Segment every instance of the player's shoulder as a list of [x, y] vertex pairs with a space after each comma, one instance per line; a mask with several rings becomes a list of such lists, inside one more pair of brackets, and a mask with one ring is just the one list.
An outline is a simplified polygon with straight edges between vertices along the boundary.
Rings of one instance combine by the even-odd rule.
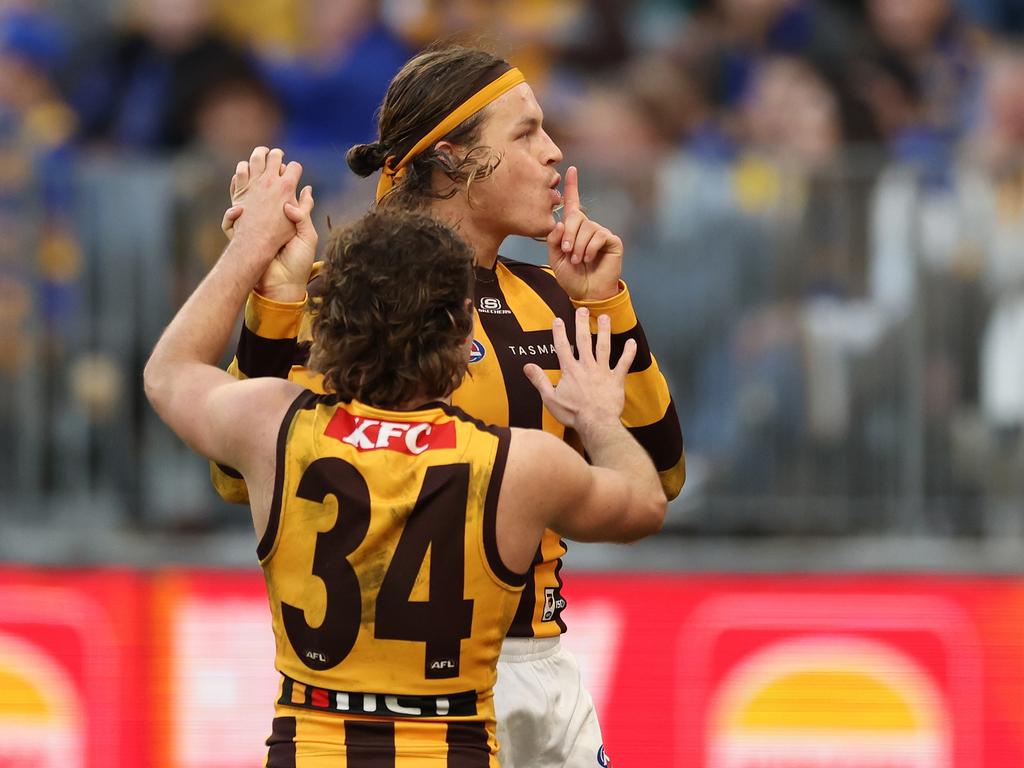
[[510, 434], [510, 428], [490, 424], [479, 419], [469, 414], [458, 406], [443, 403], [440, 407], [443, 412], [453, 420], [469, 425], [477, 431], [486, 433], [507, 441]]
[[519, 463], [529, 466], [535, 471], [541, 471], [558, 473], [560, 464], [568, 458], [574, 458], [578, 456], [572, 448], [553, 434], [537, 429], [510, 427], [510, 456], [514, 455]]
[[554, 435], [537, 429], [511, 428], [511, 433], [505, 477], [513, 487], [530, 489], [526, 492], [539, 504], [559, 506], [569, 496], [577, 492], [583, 478], [580, 473], [587, 468], [581, 458], [571, 447]]

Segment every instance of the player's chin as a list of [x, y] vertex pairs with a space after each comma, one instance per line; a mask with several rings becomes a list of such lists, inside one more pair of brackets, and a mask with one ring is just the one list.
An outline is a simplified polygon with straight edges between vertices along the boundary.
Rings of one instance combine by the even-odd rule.
[[556, 221], [553, 211], [549, 210], [544, 213], [539, 213], [535, 216], [531, 217], [529, 223], [524, 226], [524, 235], [535, 238], [546, 238], [555, 225]]

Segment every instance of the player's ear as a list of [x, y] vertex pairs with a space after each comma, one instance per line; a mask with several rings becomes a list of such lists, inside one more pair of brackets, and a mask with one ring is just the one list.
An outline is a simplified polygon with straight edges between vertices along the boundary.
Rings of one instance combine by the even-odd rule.
[[453, 163], [457, 161], [460, 156], [458, 146], [448, 141], [439, 141], [434, 146], [434, 150], [439, 154], [446, 155]]

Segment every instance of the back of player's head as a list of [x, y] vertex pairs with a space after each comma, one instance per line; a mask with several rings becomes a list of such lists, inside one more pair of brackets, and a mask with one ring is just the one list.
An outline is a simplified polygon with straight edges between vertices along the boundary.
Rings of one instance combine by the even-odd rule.
[[323, 301], [313, 320], [310, 365], [324, 374], [326, 387], [346, 399], [355, 398], [370, 405], [386, 408], [402, 406], [417, 398], [435, 399], [448, 395], [462, 380], [468, 361], [467, 341], [473, 328], [472, 308], [473, 254], [469, 246], [452, 230], [434, 218], [421, 214], [391, 208], [376, 210], [344, 228], [332, 230], [326, 249], [321, 291]]
[[[430, 131], [499, 73], [510, 66], [503, 58], [483, 49], [442, 42], [430, 47], [410, 59], [392, 80], [379, 110], [378, 141], [354, 146], [348, 151], [347, 161], [353, 172], [364, 177], [382, 169], [388, 156], [401, 159]], [[464, 121], [442, 139], [469, 150], [457, 158], [429, 147], [410, 162], [400, 184], [384, 199], [389, 203], [415, 208], [430, 199], [451, 197], [460, 184], [465, 185], [492, 172], [498, 161], [486, 147], [476, 146], [487, 111], [482, 110]], [[432, 188], [433, 169], [439, 170], [454, 183], [444, 191]]]

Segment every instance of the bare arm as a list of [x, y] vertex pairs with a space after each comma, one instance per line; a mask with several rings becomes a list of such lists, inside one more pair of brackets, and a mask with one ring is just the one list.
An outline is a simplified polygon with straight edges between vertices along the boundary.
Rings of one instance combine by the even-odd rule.
[[[303, 356], [298, 337], [306, 314], [306, 285], [311, 272], [315, 255], [315, 231], [310, 224], [311, 238], [294, 237], [281, 249], [270, 263], [249, 295], [235, 357], [228, 367], [228, 372], [239, 379], [272, 376], [289, 379], [293, 364], [299, 363]], [[265, 170], [269, 154], [267, 147], [256, 147], [249, 159], [238, 163], [230, 184], [231, 208], [223, 215], [222, 228], [230, 241], [234, 236], [236, 222], [249, 204], [251, 195], [260, 188], [254, 182]], [[249, 503], [250, 497], [245, 478], [237, 470], [224, 463], [211, 462], [210, 471], [213, 487], [222, 498], [233, 503]]]
[[566, 444], [549, 434], [533, 430], [513, 430], [498, 510], [499, 551], [509, 568], [522, 571], [528, 566], [544, 527], [579, 541], [633, 541], [661, 529], [667, 501], [652, 460], [620, 421], [624, 398], [624, 382], [636, 351], [635, 341], [628, 341], [615, 368], [610, 368], [610, 320], [606, 315], [599, 318], [596, 350], [591, 351], [589, 313], [584, 307], [576, 312], [576, 334], [579, 359], [575, 359], [562, 322], [556, 319], [552, 332], [563, 376], [556, 388], [538, 366], [530, 365], [524, 370], [553, 415], [580, 435], [592, 466]]
[[188, 444], [198, 452], [216, 460], [239, 465], [243, 470], [246, 464], [247, 436], [255, 431], [248, 416], [254, 397], [284, 398], [287, 394], [279, 381], [274, 384], [251, 382], [239, 388], [240, 381], [215, 367], [228, 342], [239, 309], [250, 290], [282, 247], [297, 238], [310, 240], [314, 249], [316, 236], [309, 219], [313, 204], [310, 187], [305, 188], [296, 206], [295, 192], [302, 169], [298, 163], [291, 163], [282, 170], [282, 153], [275, 149], [267, 154], [265, 170], [253, 182], [255, 187], [238, 224], [238, 233], [210, 272], [174, 318], [156, 346], [145, 369], [144, 378], [147, 396], [163, 420]]

